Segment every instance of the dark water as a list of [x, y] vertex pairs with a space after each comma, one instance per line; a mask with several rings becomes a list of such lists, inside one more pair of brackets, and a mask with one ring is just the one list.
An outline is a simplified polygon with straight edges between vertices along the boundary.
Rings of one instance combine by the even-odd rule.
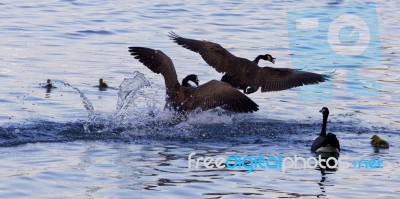
[[[322, 1], [224, 2], [205, 1], [197, 3], [163, 2], [104, 2], [100, 1], [82, 2], [77, 1], [19, 2], [3, 1], [0, 5], [0, 54], [0, 158], [0, 198], [245, 198], [358, 198], [362, 197], [397, 198], [399, 194], [399, 163], [400, 95], [398, 87], [400, 81], [399, 64], [399, 2], [393, 1], [376, 3], [376, 14], [379, 31], [380, 64], [350, 70], [360, 63], [374, 61], [376, 57], [360, 57], [354, 65], [338, 66], [339, 60], [329, 60], [329, 67], [320, 67], [325, 52], [316, 50], [319, 45], [316, 38], [303, 35], [298, 42], [311, 43], [311, 47], [297, 45], [293, 50], [288, 28], [287, 13], [301, 10], [334, 9], [349, 5], [348, 1]], [[191, 73], [198, 73], [201, 83], [221, 77], [197, 55], [172, 43], [166, 35], [171, 30], [183, 36], [218, 42], [236, 55], [252, 59], [259, 54], [270, 53], [277, 58], [275, 67], [290, 67], [323, 73], [334, 73], [330, 82], [273, 93], [256, 93], [249, 96], [261, 107], [256, 114], [234, 114], [218, 109], [191, 115], [187, 120], [177, 120], [171, 112], [163, 110], [165, 90], [161, 76], [153, 73], [131, 57], [128, 52], [128, 46], [142, 46], [160, 49], [172, 58], [180, 79]], [[196, 151], [195, 157], [227, 157], [237, 154], [244, 156], [271, 155], [315, 157], [309, 150], [311, 144], [320, 131], [322, 117], [318, 111], [324, 106], [330, 107], [328, 131], [336, 134], [340, 140], [342, 151], [339, 159], [345, 162], [336, 170], [327, 171], [309, 168], [288, 169], [284, 174], [281, 170], [259, 169], [247, 174], [245, 169], [188, 168], [188, 155]], [[375, 169], [347, 167], [345, 163], [361, 160], [382, 159], [384, 167]], [[391, 143], [390, 149], [376, 150], [370, 146], [370, 137], [376, 133]], [[309, 49], [316, 51], [300, 59], [312, 63], [299, 67], [294, 58]], [[96, 86], [99, 78], [103, 78], [112, 87], [102, 92]], [[56, 88], [48, 92], [43, 86], [47, 79], [52, 79]], [[359, 6], [360, 11], [368, 12], [369, 3]]]

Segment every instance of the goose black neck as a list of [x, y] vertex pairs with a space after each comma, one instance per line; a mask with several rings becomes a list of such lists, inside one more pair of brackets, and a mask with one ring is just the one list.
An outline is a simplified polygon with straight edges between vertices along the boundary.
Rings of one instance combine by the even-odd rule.
[[325, 114], [323, 116], [323, 121], [322, 128], [320, 136], [325, 136], [326, 134], [326, 129], [328, 116], [329, 115]]
[[188, 86], [189, 85], [188, 82], [190, 79], [188, 75], [187, 77], [185, 77], [182, 81], [182, 86]]
[[254, 61], [257, 65], [259, 61], [259, 60], [263, 58], [261, 57], [264, 55], [259, 55], [254, 59], [253, 63]]

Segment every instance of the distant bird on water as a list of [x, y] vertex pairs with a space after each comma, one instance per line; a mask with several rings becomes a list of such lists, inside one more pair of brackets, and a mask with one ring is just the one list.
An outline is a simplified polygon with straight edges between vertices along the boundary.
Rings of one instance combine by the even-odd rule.
[[389, 143], [386, 141], [382, 139], [377, 135], [373, 135], [371, 138], [371, 143], [374, 147], [378, 148], [382, 148], [385, 149], [389, 148]]
[[42, 87], [49, 89], [53, 88], [53, 85], [50, 79], [47, 79], [47, 82], [45, 86]]
[[47, 79], [46, 85], [45, 85], [41, 87], [46, 88], [46, 93], [51, 93], [51, 90], [57, 88], [57, 87], [53, 85], [52, 81], [49, 79]]
[[108, 86], [101, 77], [99, 80], [99, 85], [98, 85], [100, 90], [104, 90], [108, 88]]

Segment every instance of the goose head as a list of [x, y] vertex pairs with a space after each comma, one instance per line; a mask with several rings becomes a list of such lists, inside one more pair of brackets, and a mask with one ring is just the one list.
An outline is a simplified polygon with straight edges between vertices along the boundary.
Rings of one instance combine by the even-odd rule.
[[261, 58], [267, 61], [269, 61], [274, 64], [275, 64], [275, 58], [273, 57], [271, 56], [273, 55], [267, 54], [263, 55], [262, 54]]
[[380, 137], [376, 135], [373, 135], [371, 138], [371, 140], [380, 140]]
[[323, 114], [323, 116], [328, 116], [329, 114], [329, 109], [327, 107], [323, 107], [319, 112]]
[[192, 81], [194, 83], [198, 86], [199, 86], [199, 83], [198, 76], [194, 74], [191, 74], [187, 76], [182, 80], [182, 85], [184, 86], [188, 86], [188, 81]]

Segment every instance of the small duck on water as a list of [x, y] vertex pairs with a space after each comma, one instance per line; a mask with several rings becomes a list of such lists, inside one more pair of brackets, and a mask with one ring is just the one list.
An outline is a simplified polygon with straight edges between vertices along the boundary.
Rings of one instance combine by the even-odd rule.
[[51, 90], [57, 88], [57, 87], [53, 85], [50, 79], [47, 79], [46, 85], [45, 85], [41, 87], [46, 88], [46, 93], [51, 93]]
[[54, 88], [54, 87], [50, 79], [47, 79], [47, 82], [45, 86], [42, 87], [44, 88], [48, 88], [49, 89]]
[[99, 85], [98, 85], [100, 90], [106, 90], [108, 87], [108, 85], [106, 84], [102, 78], [100, 78], [99, 81]]
[[377, 135], [373, 135], [371, 138], [371, 144], [375, 147], [379, 148], [388, 149], [389, 147], [389, 143], [386, 141], [382, 139], [378, 136]]

